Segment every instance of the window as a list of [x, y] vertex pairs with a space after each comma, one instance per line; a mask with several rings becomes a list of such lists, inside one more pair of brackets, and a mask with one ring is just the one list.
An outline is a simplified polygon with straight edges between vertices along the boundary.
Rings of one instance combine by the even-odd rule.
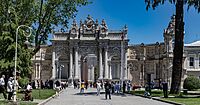
[[189, 66], [194, 66], [194, 57], [190, 57]]
[[199, 67], [200, 65], [200, 56], [199, 58]]

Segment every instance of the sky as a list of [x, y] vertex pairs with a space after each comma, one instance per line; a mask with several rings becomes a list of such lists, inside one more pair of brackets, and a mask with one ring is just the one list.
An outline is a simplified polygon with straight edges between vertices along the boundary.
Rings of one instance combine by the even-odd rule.
[[[110, 30], [119, 30], [123, 28], [125, 24], [126, 25], [128, 26], [128, 38], [130, 39], [129, 44], [139, 44], [143, 43], [146, 44], [159, 42], [163, 42], [163, 30], [167, 27], [169, 22], [172, 15], [175, 14], [175, 5], [167, 2], [163, 5], [158, 6], [154, 11], [151, 7], [147, 12], [145, 2], [145, 0], [91, 0], [92, 2], [91, 4], [78, 8], [78, 12], [76, 17], [76, 21], [79, 22], [81, 18], [84, 21], [89, 14], [94, 20], [98, 19], [100, 24], [102, 19], [105, 19], [107, 25]], [[184, 9], [185, 33], [185, 37], [184, 42], [186, 43], [190, 43], [195, 41], [200, 40], [200, 12], [199, 15], [196, 9], [192, 8], [188, 10], [186, 5]]]

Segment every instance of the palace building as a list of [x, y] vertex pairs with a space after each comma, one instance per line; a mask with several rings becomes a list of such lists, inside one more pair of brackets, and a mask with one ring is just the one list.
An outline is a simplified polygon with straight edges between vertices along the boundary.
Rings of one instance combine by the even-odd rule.
[[58, 79], [70, 81], [78, 80], [80, 81], [85, 80], [83, 81], [93, 82], [97, 80], [116, 80], [116, 81], [129, 79], [127, 69], [127, 52], [128, 44], [127, 31], [128, 31], [126, 26], [121, 30], [109, 30], [105, 21], [103, 19], [99, 25], [98, 20], [94, 21], [90, 15], [84, 22], [80, 20], [79, 26], [74, 19], [69, 32], [58, 32], [54, 33], [52, 40], [52, 45], [48, 46], [41, 46], [41, 48], [38, 52], [33, 58], [34, 65], [34, 72], [31, 79], [36, 80], [40, 79], [42, 80], [51, 79], [53, 80]]
[[[147, 44], [142, 43], [133, 45], [132, 44], [128, 44], [129, 40], [127, 36], [127, 32], [128, 30], [126, 26], [121, 30], [109, 30], [105, 21], [103, 19], [99, 25], [98, 20], [93, 20], [91, 16], [88, 16], [84, 22], [80, 21], [79, 26], [75, 20], [72, 23], [70, 30], [67, 32], [57, 32], [53, 34], [52, 45], [42, 45], [40, 49], [36, 55], [32, 59], [34, 63], [33, 68], [32, 80], [42, 80], [44, 81], [48, 79], [56, 80], [57, 79], [68, 81], [71, 83], [71, 81], [83, 81], [94, 82], [97, 80], [106, 80], [119, 81], [130, 80], [134, 86], [135, 85], [145, 86], [148, 80], [150, 81], [154, 81], [156, 87], [160, 87], [160, 83], [164, 81], [167, 82], [169, 87], [171, 85], [171, 81], [173, 61], [174, 32], [175, 24], [175, 18], [173, 15], [170, 21], [167, 28], [163, 31], [164, 42], [159, 42]], [[199, 41], [189, 44], [185, 44], [184, 48], [183, 63], [182, 84], [187, 75], [191, 75], [195, 76], [200, 77], [200, 42]]]

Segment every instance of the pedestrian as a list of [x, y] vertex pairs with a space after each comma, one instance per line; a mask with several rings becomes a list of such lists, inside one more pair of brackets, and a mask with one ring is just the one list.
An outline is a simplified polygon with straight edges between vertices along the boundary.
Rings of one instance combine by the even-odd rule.
[[45, 87], [43, 81], [41, 80], [40, 79], [41, 89], [45, 89], [43, 88]]
[[119, 82], [120, 81], [116, 82], [115, 87], [116, 93], [119, 93], [120, 89], [120, 85]]
[[29, 101], [29, 100], [33, 101], [32, 92], [32, 88], [33, 90], [31, 83], [28, 83], [26, 88], [25, 93], [24, 99], [25, 101]]
[[75, 81], [73, 81], [74, 87], [75, 90], [77, 87], [77, 82]]
[[81, 86], [80, 93], [84, 93], [84, 87], [85, 89], [84, 82], [81, 82], [81, 84], [80, 88]]
[[126, 84], [124, 80], [123, 82], [123, 93], [125, 93], [126, 89]]
[[111, 93], [110, 95], [111, 85], [107, 80], [104, 87], [105, 87], [105, 99], [107, 99], [107, 95], [109, 95], [109, 99], [111, 99]]
[[13, 95], [14, 84], [13, 83], [13, 77], [10, 77], [8, 80], [7, 85], [8, 99], [8, 100], [12, 100], [11, 99]]
[[111, 82], [111, 84], [112, 94], [116, 93], [115, 92], [115, 86], [114, 82]]
[[49, 87], [49, 83], [48, 78], [45, 82], [45, 88], [48, 89], [49, 89], [50, 85]]
[[59, 92], [61, 88], [61, 83], [57, 80], [55, 83], [55, 85], [56, 95], [59, 95]]
[[2, 75], [1, 79], [0, 77], [0, 93], [3, 93], [4, 98], [7, 99], [6, 91], [5, 86], [5, 82], [4, 78], [5, 80], [5, 75]]
[[85, 84], [85, 88], [87, 91], [88, 85], [88, 81], [86, 81]]
[[127, 91], [130, 92], [131, 86], [130, 80], [127, 84]]
[[98, 81], [96, 85], [97, 85], [97, 96], [100, 95], [101, 83]]

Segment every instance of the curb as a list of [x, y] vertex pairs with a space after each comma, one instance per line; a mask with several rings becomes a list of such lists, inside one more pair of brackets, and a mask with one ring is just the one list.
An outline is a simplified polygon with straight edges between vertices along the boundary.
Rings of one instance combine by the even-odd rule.
[[[43, 105], [50, 101], [50, 100], [59, 96], [60, 95], [55, 94], [50, 97], [37, 104], [38, 105]], [[62, 89], [58, 94], [62, 93], [64, 89]]]
[[146, 97], [142, 95], [137, 94], [137, 95], [134, 96], [140, 96], [141, 97], [150, 99], [163, 102], [175, 105], [186, 105], [184, 104], [171, 101], [162, 100], [158, 98], [154, 97]]
[[158, 98], [152, 97], [153, 100], [159, 101], [171, 104], [176, 105], [186, 105], [184, 104], [183, 104], [171, 101], [162, 100]]

